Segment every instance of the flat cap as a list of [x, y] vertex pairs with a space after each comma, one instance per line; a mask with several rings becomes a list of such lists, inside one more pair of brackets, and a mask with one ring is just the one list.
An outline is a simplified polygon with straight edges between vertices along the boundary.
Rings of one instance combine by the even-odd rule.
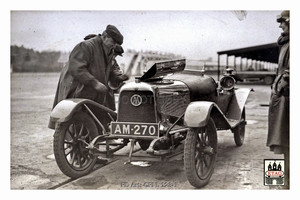
[[123, 41], [123, 36], [117, 28], [113, 25], [107, 25], [106, 30], [105, 30], [108, 35], [113, 38], [113, 39], [117, 44], [122, 45]]
[[285, 10], [283, 11], [282, 11], [280, 15], [277, 15], [277, 22], [289, 22], [290, 20], [290, 14], [289, 10]]

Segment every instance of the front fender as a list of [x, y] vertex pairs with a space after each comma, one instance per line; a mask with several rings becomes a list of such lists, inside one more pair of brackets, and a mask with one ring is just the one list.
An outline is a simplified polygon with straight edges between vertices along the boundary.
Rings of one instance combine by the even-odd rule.
[[206, 125], [210, 117], [212, 117], [214, 121], [217, 128], [227, 130], [225, 129], [230, 129], [236, 126], [240, 122], [241, 116], [249, 94], [254, 89], [243, 88], [235, 90], [235, 94], [232, 98], [228, 110], [227, 108], [227, 113], [226, 117], [218, 106], [218, 105], [213, 102], [203, 101], [199, 101], [191, 102], [188, 106], [185, 112], [184, 119], [184, 125], [190, 127], [202, 127]]
[[205, 126], [210, 118], [211, 117], [213, 118], [217, 127], [220, 128], [226, 129], [230, 128], [230, 126], [226, 118], [220, 109], [214, 102], [202, 101], [194, 101], [196, 102], [191, 102], [188, 106], [185, 112], [184, 119], [184, 125], [188, 127], [201, 127]]
[[116, 117], [118, 115], [114, 111], [106, 107], [91, 100], [87, 99], [76, 98], [72, 98], [70, 99], [66, 99], [61, 101], [55, 106], [50, 115], [50, 121], [48, 127], [52, 129], [55, 129], [55, 125], [56, 123], [65, 122], [69, 120], [73, 115], [74, 113], [80, 109], [84, 104], [89, 105], [93, 105], [104, 111], [109, 113], [112, 117]]
[[235, 90], [235, 94], [232, 99], [229, 106], [227, 113], [227, 118], [234, 120], [240, 120], [242, 113], [242, 112], [244, 108], [250, 92], [255, 90], [248, 88], [240, 88]]

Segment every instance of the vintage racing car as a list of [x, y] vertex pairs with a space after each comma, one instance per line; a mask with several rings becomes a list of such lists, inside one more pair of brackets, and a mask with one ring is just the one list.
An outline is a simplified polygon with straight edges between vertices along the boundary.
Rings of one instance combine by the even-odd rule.
[[66, 99], [57, 104], [51, 113], [50, 119], [55, 125], [55, 130], [53, 146], [56, 161], [61, 171], [66, 175], [72, 178], [77, 178], [88, 174], [93, 168], [99, 157], [103, 159], [116, 157], [125, 147], [129, 152], [121, 156], [127, 156], [130, 162], [136, 158], [140, 160], [152, 158], [161, 161], [169, 160], [174, 156], [180, 155], [183, 159], [187, 178], [190, 184], [197, 188], [205, 186], [209, 181], [213, 173], [216, 159], [218, 146], [217, 130], [230, 130], [233, 134], [234, 141], [237, 146], [241, 146], [244, 140], [246, 120], [245, 104], [251, 89], [245, 88], [235, 88], [235, 82], [231, 69], [227, 69], [223, 77], [217, 82], [202, 70], [196, 71], [185, 70], [186, 59], [156, 62], [152, 67], [141, 76], [135, 78], [135, 81], [127, 83], [120, 88], [118, 100], [118, 108], [116, 112], [88, 99]]

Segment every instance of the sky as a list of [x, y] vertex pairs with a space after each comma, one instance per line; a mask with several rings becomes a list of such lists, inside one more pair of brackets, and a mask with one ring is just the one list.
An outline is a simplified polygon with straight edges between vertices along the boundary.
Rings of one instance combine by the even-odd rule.
[[82, 41], [84, 36], [91, 33], [102, 33], [108, 24], [116, 25], [124, 37], [123, 49], [143, 50], [147, 50], [172, 53], [184, 56], [189, 59], [205, 59], [209, 57], [216, 59], [218, 51], [264, 44], [276, 42], [277, 39], [282, 31], [276, 21], [276, 15], [280, 14], [281, 10], [246, 10], [246, 15], [240, 18], [231, 10], [142, 10], [119, 10], [81, 11], [55, 10], [51, 11], [43, 10], [10, 10], [11, 45], [22, 45], [27, 48], [32, 48], [38, 51], [70, 51], [78, 42]]

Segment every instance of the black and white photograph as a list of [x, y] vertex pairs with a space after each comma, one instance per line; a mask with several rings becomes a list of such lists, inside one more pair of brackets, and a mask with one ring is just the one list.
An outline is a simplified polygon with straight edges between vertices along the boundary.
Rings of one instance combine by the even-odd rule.
[[[5, 187], [12, 192], [22, 190], [33, 191], [83, 191], [83, 197], [91, 190], [114, 191], [184, 190], [203, 191], [221, 190], [230, 191], [291, 191], [297, 189], [297, 168], [293, 167], [297, 161], [297, 139], [292, 117], [296, 109], [289, 101], [295, 102], [297, 90], [290, 90], [290, 86], [295, 79], [290, 79], [290, 72], [296, 74], [297, 63], [290, 61], [290, 48], [290, 29], [296, 30], [295, 20], [297, 15], [290, 4], [259, 8], [243, 6], [230, 7], [210, 6], [208, 10], [187, 0], [188, 7], [153, 6], [149, 2], [136, 8], [119, 6], [102, 9], [100, 2], [89, 5], [64, 7], [60, 9], [49, 7], [12, 6], [6, 12], [9, 16], [9, 34], [6, 45], [10, 67], [5, 64], [5, 76], [9, 77], [8, 84], [9, 105], [4, 105], [3, 109], [9, 107], [8, 128], [4, 129], [7, 140], [7, 175], [9, 180]], [[136, 3], [140, 1], [122, 1], [120, 5]]]

